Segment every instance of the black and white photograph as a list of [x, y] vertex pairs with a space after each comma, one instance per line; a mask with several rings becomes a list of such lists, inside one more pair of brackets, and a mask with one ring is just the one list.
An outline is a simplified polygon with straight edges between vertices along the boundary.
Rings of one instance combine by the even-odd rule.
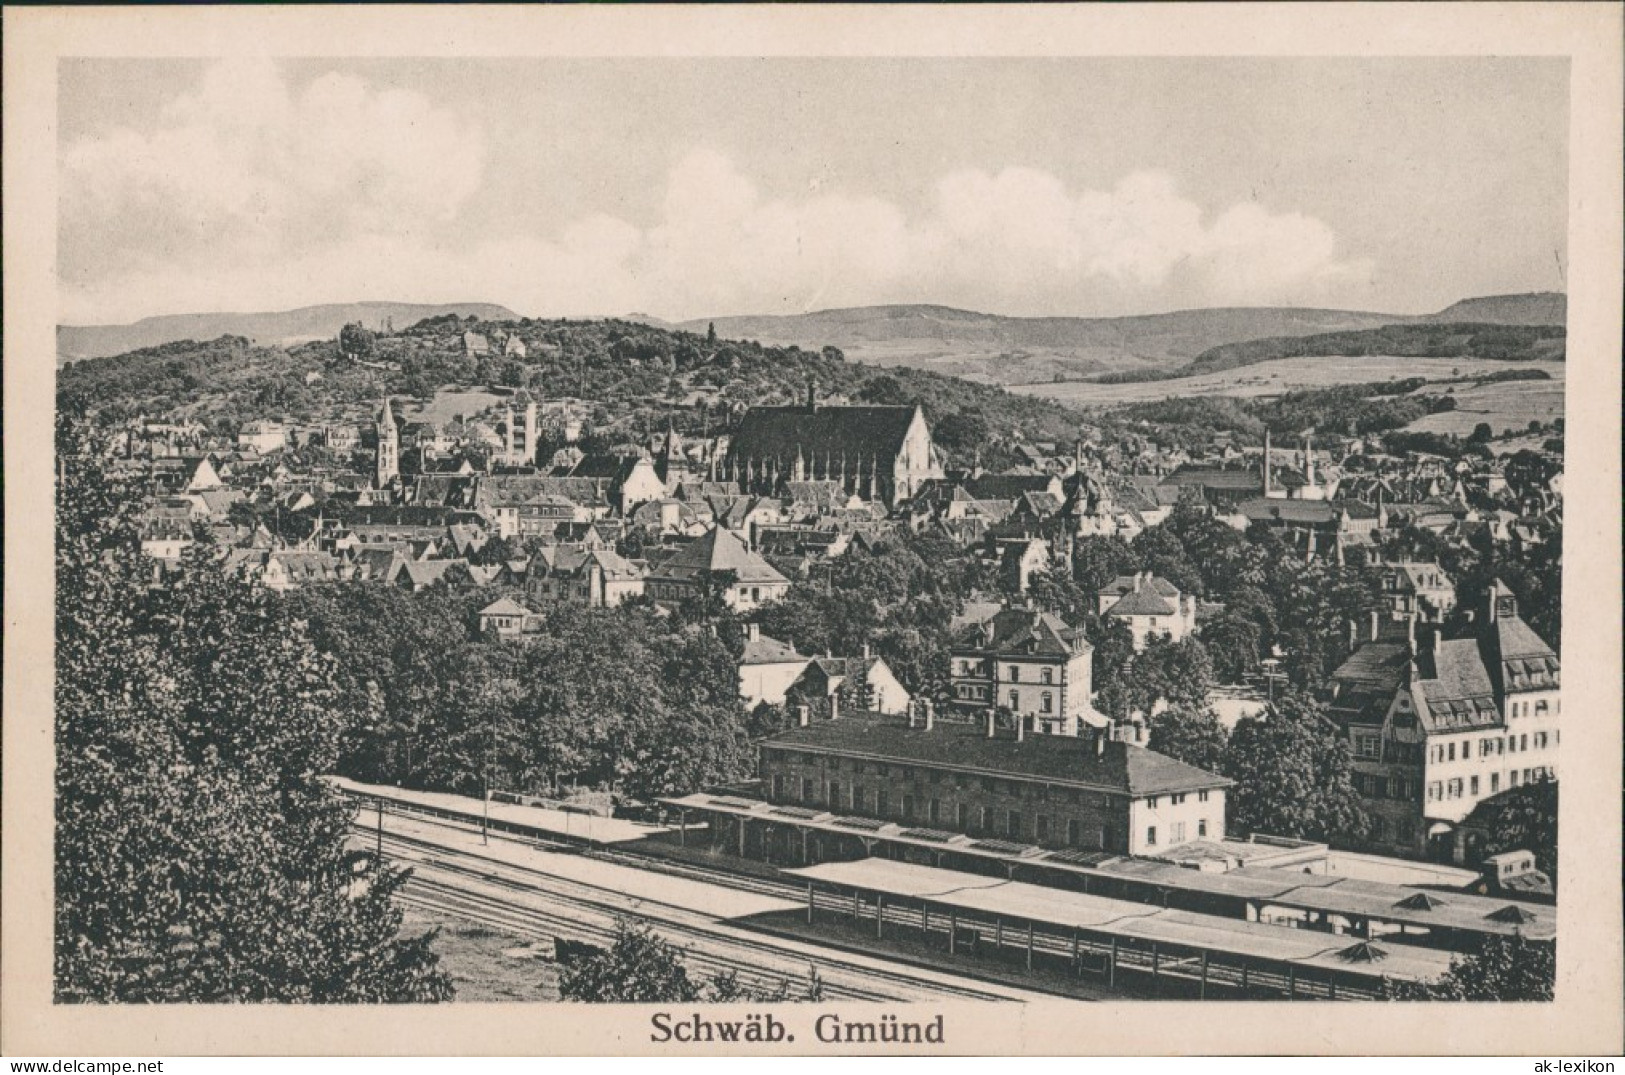
[[[1567, 54], [1211, 55], [422, 53], [369, 47], [64, 53], [55, 59], [49, 172], [54, 355], [28, 353], [54, 439], [29, 446], [51, 496], [48, 603], [30, 624], [55, 653], [39, 710], [50, 881], [48, 1006], [61, 1014], [206, 1005], [350, 1007], [382, 1020], [475, 1005], [559, 1025], [642, 1005], [598, 1051], [980, 1052], [966, 1010], [1041, 1012], [1064, 1023], [1210, 1008], [1289, 1021], [1355, 1005], [1367, 1027], [1556, 1005], [1578, 869], [1618, 876], [1618, 700], [1565, 691], [1565, 639], [1611, 637], [1618, 688], [1618, 483], [1589, 486], [1617, 527], [1583, 534], [1613, 561], [1586, 613], [1564, 605], [1565, 513], [1582, 496], [1570, 408], [1620, 371], [1570, 320], [1571, 289], [1600, 286], [1575, 250], [1574, 65]], [[1611, 748], [1613, 803], [1558, 805], [1571, 771]], [[1416, 1039], [1404, 1051], [1471, 1051], [1472, 1041]]]

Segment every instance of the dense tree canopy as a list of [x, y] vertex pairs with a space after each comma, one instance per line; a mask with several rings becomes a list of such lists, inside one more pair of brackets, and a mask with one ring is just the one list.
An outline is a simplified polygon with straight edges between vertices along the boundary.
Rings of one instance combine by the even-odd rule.
[[65, 420], [59, 431], [60, 483], [57, 526], [57, 631], [56, 996], [63, 1001], [427, 1001], [448, 999], [451, 990], [424, 938], [400, 939], [401, 917], [389, 899], [404, 877], [345, 845], [353, 808], [318, 777], [336, 763], [345, 724], [366, 719], [357, 698], [338, 688], [335, 665], [268, 595], [227, 578], [201, 553], [186, 562], [174, 585], [155, 589], [132, 536], [127, 492], [107, 478], [84, 431]]
[[1229, 735], [1210, 707], [1182, 705], [1169, 708], [1151, 720], [1148, 745], [1150, 749], [1210, 772], [1223, 772]]
[[1227, 797], [1230, 828], [1239, 833], [1261, 832], [1272, 835], [1343, 842], [1360, 838], [1366, 823], [1352, 782], [1350, 754], [1322, 705], [1303, 693], [1288, 691], [1259, 718], [1243, 717], [1232, 731], [1224, 755], [1223, 773], [1237, 782]]
[[560, 997], [566, 1001], [594, 1003], [774, 1003], [822, 1000], [823, 984], [815, 967], [809, 966], [807, 978], [797, 988], [783, 980], [775, 990], [762, 990], [743, 985], [734, 969], [719, 971], [707, 980], [695, 981], [683, 962], [683, 950], [647, 927], [623, 919], [618, 922], [615, 941], [609, 949], [568, 962], [562, 970], [559, 982]]
[[1390, 999], [1509, 1002], [1550, 1001], [1554, 998], [1556, 960], [1555, 945], [1515, 935], [1511, 937], [1487, 937], [1476, 952], [1454, 959], [1447, 975], [1431, 983], [1396, 983], [1390, 987]]

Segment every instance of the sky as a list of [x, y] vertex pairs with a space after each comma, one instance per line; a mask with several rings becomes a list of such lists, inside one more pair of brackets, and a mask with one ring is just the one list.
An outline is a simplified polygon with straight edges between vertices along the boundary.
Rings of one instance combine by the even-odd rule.
[[1562, 289], [1566, 262], [1568, 75], [1567, 61], [1533, 58], [1312, 59], [532, 59], [64, 60], [58, 68], [58, 318], [70, 324], [116, 323], [164, 313], [277, 310], [333, 301], [498, 302], [526, 316], [652, 315], [672, 320], [920, 301], [1008, 315], [1114, 316], [1210, 306], [1294, 305], [1421, 314], [1474, 295]]

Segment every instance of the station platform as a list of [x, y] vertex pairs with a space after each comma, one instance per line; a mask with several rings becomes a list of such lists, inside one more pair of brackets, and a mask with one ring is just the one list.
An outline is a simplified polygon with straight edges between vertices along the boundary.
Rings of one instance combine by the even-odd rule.
[[1082, 974], [1087, 968], [1112, 983], [1131, 975], [1195, 990], [1198, 996], [1270, 993], [1290, 998], [1347, 999], [1382, 996], [1389, 981], [1431, 981], [1450, 970], [1451, 953], [1417, 945], [1374, 941], [1197, 913], [899, 861], [873, 858], [851, 862], [834, 862], [784, 871], [808, 883], [808, 917], [836, 915], [857, 922], [872, 919], [877, 936], [905, 930], [928, 939], [938, 937], [954, 951], [993, 952], [996, 959], [1023, 952], [1026, 965], [1066, 963]]
[[[488, 805], [490, 825], [495, 830], [571, 844], [605, 847], [640, 841], [671, 830], [663, 826], [562, 810], [492, 801]], [[391, 786], [366, 784], [338, 776], [327, 776], [325, 780], [350, 795], [363, 800], [383, 801], [388, 809], [449, 818], [477, 825], [481, 823], [487, 804], [467, 796], [405, 789]]]

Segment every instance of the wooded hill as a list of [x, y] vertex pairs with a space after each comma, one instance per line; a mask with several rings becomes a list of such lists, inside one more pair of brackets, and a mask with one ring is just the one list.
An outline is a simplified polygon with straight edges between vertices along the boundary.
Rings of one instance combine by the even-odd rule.
[[[574, 398], [585, 402], [598, 432], [662, 429], [670, 420], [680, 432], [719, 428], [748, 406], [804, 400], [810, 382], [826, 402], [921, 403], [938, 429], [946, 449], [973, 451], [990, 437], [1065, 442], [1078, 435], [1079, 413], [1053, 402], [1011, 395], [1001, 389], [907, 368], [881, 369], [848, 363], [836, 348], [812, 351], [621, 321], [520, 320], [496, 322], [444, 315], [386, 334], [358, 333], [348, 354], [334, 338], [284, 348], [256, 346], [243, 337], [225, 336], [205, 342], [182, 341], [118, 356], [68, 363], [59, 373], [57, 390], [112, 418], [177, 413], [225, 428], [258, 416], [313, 423], [355, 414], [387, 395], [428, 401], [440, 387], [471, 389], [488, 386], [538, 399]], [[468, 353], [464, 335], [473, 332], [491, 347], [486, 354]], [[504, 343], [511, 336], [523, 342], [525, 355], [504, 355]]]
[[1264, 339], [1218, 346], [1207, 350], [1177, 372], [1176, 376], [1194, 376], [1272, 360], [1299, 357], [1358, 357], [1375, 355], [1438, 358], [1474, 358], [1513, 361], [1561, 361], [1565, 358], [1566, 330], [1563, 326], [1456, 323], [1411, 323], [1388, 325], [1372, 329]]

